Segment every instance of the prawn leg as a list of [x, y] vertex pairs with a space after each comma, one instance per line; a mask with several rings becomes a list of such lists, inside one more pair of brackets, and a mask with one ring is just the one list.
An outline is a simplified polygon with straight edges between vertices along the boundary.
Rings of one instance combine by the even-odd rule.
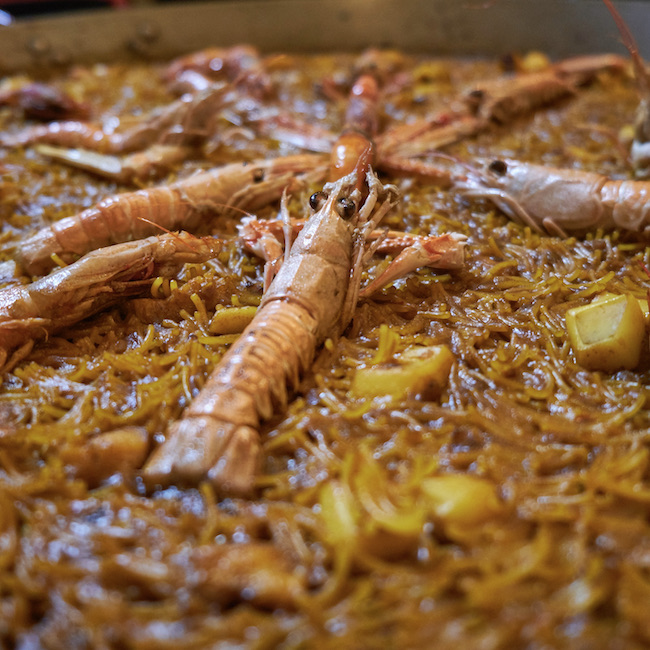
[[464, 248], [467, 240], [466, 236], [454, 232], [436, 237], [422, 237], [403, 249], [384, 271], [360, 291], [359, 298], [365, 298], [371, 295], [383, 287], [417, 269], [427, 266], [442, 269], [457, 269], [462, 267], [464, 262]]
[[100, 153], [85, 149], [70, 149], [44, 144], [39, 144], [34, 148], [38, 153], [53, 160], [90, 172], [103, 177], [123, 183], [130, 183], [136, 181], [145, 181], [161, 176], [192, 156], [194, 148], [174, 145], [155, 144], [142, 151], [131, 154], [124, 157]]

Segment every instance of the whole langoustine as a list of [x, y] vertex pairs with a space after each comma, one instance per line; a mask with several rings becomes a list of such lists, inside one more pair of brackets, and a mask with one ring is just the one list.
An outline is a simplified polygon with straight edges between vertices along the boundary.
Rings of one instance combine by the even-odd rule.
[[154, 144], [164, 144], [180, 146], [196, 144], [197, 139], [204, 137], [219, 110], [232, 100], [229, 94], [230, 86], [223, 84], [216, 84], [195, 95], [179, 98], [163, 108], [137, 119], [135, 123], [122, 130], [108, 131], [101, 125], [79, 120], [56, 121], [49, 124], [28, 127], [15, 134], [3, 134], [0, 138], [0, 145], [8, 147], [23, 146], [44, 143], [66, 147], [78, 147], [104, 153], [119, 154], [142, 150]]
[[[163, 444], [156, 449], [144, 468], [144, 477], [149, 485], [174, 483], [195, 484], [206, 479], [222, 492], [246, 493], [252, 490], [260, 454], [259, 428], [262, 422], [287, 406], [290, 392], [296, 388], [300, 377], [310, 366], [317, 350], [327, 337], [339, 336], [350, 321], [360, 294], [361, 270], [366, 259], [378, 247], [379, 242], [366, 246], [381, 219], [396, 204], [397, 190], [392, 186], [382, 186], [371, 168], [375, 150], [372, 138], [376, 132], [377, 86], [371, 76], [362, 74], [353, 86], [344, 129], [330, 157], [330, 184], [310, 198], [310, 205], [316, 211], [304, 225], [295, 241], [285, 253], [283, 262], [265, 294], [253, 320], [217, 366], [199, 394], [169, 431]], [[463, 260], [464, 236], [442, 237], [439, 248], [419, 246], [420, 241], [407, 247], [395, 262], [395, 272], [374, 280], [373, 289], [419, 266], [444, 257], [450, 265], [458, 266]], [[292, 225], [285, 219], [288, 232]]]
[[613, 180], [599, 173], [570, 169], [555, 168], [508, 159], [497, 158], [484, 163], [483, 169], [476, 174], [470, 173], [466, 180], [456, 185], [467, 197], [484, 198], [490, 200], [511, 218], [524, 224], [541, 233], [545, 229], [548, 233], [564, 236], [568, 233], [579, 234], [601, 230], [619, 229], [645, 237], [650, 236], [650, 182], [631, 180]]
[[87, 119], [90, 113], [90, 109], [88, 105], [75, 100], [54, 85], [36, 82], [31, 82], [0, 90], [0, 106], [10, 106], [20, 109], [26, 117], [43, 121], [49, 121], [69, 119]]
[[106, 199], [74, 216], [65, 218], [42, 229], [22, 242], [15, 252], [15, 259], [25, 272], [32, 275], [43, 275], [55, 266], [54, 258], [58, 257], [65, 262], [70, 262], [94, 249], [155, 234], [161, 230], [205, 230], [206, 223], [211, 217], [231, 211], [254, 210], [279, 198], [286, 187], [301, 174], [311, 174], [318, 178], [325, 174], [324, 159], [318, 155], [304, 154], [295, 156], [245, 163], [234, 163], [206, 172], [199, 173], [172, 184], [120, 194]]
[[[30, 351], [34, 341], [55, 333], [116, 303], [124, 298], [147, 290], [156, 276], [172, 274], [187, 262], [203, 262], [216, 257], [223, 248], [223, 241], [211, 237], [197, 238], [187, 233], [169, 233], [137, 241], [118, 244], [90, 252], [75, 263], [55, 271], [47, 276], [27, 285], [11, 286], [0, 290], [0, 369], [5, 370]], [[18, 348], [18, 354], [10, 357], [11, 351]]]
[[340, 334], [351, 318], [359, 290], [356, 269], [361, 263], [367, 236], [394, 205], [397, 191], [391, 186], [382, 186], [373, 174], [368, 176], [369, 193], [363, 204], [350, 213], [347, 209], [350, 201], [359, 200], [356, 172], [326, 187], [327, 198], [324, 204], [308, 221], [293, 244], [289, 254], [265, 295], [256, 316], [218, 365], [198, 396], [168, 432], [164, 443], [157, 448], [144, 467], [144, 477], [149, 484], [194, 483], [207, 479], [222, 491], [245, 493], [252, 489], [260, 452], [259, 429], [261, 421], [270, 418], [276, 409], [286, 407], [290, 390], [296, 387], [300, 376], [311, 364], [317, 348], [329, 336]]

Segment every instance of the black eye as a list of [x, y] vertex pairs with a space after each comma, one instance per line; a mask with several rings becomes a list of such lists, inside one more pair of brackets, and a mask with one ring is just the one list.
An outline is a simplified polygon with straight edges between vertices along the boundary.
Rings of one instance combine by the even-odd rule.
[[480, 89], [474, 89], [468, 93], [469, 98], [478, 102], [479, 102], [483, 100], [485, 94], [484, 90]]
[[354, 214], [356, 210], [356, 206], [354, 202], [348, 198], [340, 198], [337, 202], [337, 211], [340, 217], [344, 219], [350, 219]]
[[508, 167], [505, 161], [498, 159], [494, 159], [488, 166], [488, 170], [494, 173], [499, 176], [503, 176], [508, 172]]
[[309, 202], [310, 207], [315, 211], [321, 209], [327, 199], [327, 195], [322, 191], [318, 191], [311, 195]]
[[253, 173], [253, 181], [256, 183], [262, 182], [264, 180], [265, 174], [264, 170], [260, 168], [257, 168]]

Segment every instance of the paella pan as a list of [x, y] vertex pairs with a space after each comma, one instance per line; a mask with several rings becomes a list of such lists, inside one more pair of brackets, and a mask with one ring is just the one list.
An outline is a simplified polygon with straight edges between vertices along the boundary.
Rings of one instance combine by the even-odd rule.
[[456, 9], [449, 3], [325, 3], [288, 1], [205, 4], [109, 14], [95, 14], [19, 24], [3, 32], [0, 128], [1, 203], [0, 388], [0, 639], [9, 648], [425, 648], [644, 647], [647, 643], [649, 469], [647, 175], [645, 66], [633, 38], [647, 16], [642, 3], [618, 3], [613, 17], [600, 2], [505, 3]]

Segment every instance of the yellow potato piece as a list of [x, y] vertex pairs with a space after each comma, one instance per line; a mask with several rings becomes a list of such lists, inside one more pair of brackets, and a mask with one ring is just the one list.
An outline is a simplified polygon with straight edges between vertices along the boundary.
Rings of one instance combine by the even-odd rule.
[[447, 346], [412, 347], [403, 353], [398, 360], [358, 369], [352, 382], [351, 391], [354, 396], [371, 398], [381, 396], [390, 396], [397, 400], [409, 394], [419, 394], [429, 398], [437, 397], [447, 381], [454, 357]]
[[503, 505], [498, 496], [494, 485], [487, 480], [478, 477], [459, 474], [452, 474], [428, 478], [422, 481], [421, 489], [434, 515], [447, 523], [470, 526], [483, 522], [502, 510]]
[[595, 299], [591, 304], [569, 310], [566, 315], [566, 324], [569, 337], [577, 362], [588, 369], [612, 372], [623, 368], [631, 369], [638, 365], [643, 339], [645, 335], [645, 318], [639, 300], [629, 294]]
[[252, 320], [257, 310], [256, 306], [243, 306], [239, 307], [229, 307], [217, 310], [214, 315], [209, 325], [208, 331], [212, 334], [218, 335], [225, 334], [234, 334], [241, 333]]

